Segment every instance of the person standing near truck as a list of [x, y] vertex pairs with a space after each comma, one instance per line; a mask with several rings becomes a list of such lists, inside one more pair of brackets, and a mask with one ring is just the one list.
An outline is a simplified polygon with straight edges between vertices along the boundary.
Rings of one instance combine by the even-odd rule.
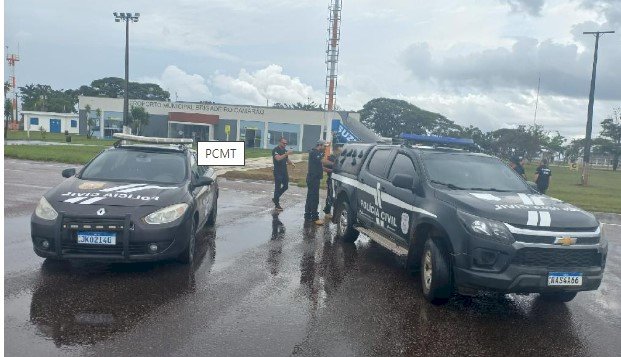
[[523, 167], [523, 158], [519, 157], [512, 157], [510, 160], [510, 165], [513, 170], [526, 180], [526, 176], [525, 171]]
[[324, 155], [326, 144], [324, 140], [318, 140], [316, 145], [313, 149], [309, 151], [308, 166], [308, 171], [306, 180], [307, 186], [307, 193], [304, 217], [306, 221], [312, 221], [317, 225], [324, 225], [323, 221], [319, 219], [318, 207], [319, 203], [319, 192], [321, 180], [323, 177], [323, 172], [324, 160], [328, 161], [324, 159]]
[[535, 175], [535, 182], [537, 186], [540, 193], [545, 194], [549, 186], [550, 179], [551, 175], [551, 169], [547, 166], [548, 162], [547, 159], [542, 159], [541, 163], [536, 170]]
[[326, 180], [327, 188], [327, 194], [325, 204], [323, 211], [325, 215], [324, 214], [324, 219], [329, 219], [333, 218], [331, 212], [333, 204], [333, 191], [332, 174], [335, 164], [336, 160], [340, 153], [341, 145], [335, 145], [333, 152], [327, 159], [331, 164], [324, 165], [324, 170], [327, 174], [327, 182]]
[[274, 195], [272, 200], [275, 205], [276, 211], [282, 211], [283, 209], [280, 205], [280, 198], [284, 192], [288, 189], [288, 182], [289, 180], [287, 168], [287, 164], [291, 164], [293, 168], [295, 165], [290, 161], [289, 156], [294, 152], [291, 150], [286, 150], [287, 140], [282, 136], [279, 141], [279, 145], [275, 147], [272, 151], [274, 180], [275, 186]]

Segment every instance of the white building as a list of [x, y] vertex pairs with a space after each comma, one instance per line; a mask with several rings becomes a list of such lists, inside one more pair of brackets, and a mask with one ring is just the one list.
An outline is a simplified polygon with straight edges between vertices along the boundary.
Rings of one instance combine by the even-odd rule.
[[23, 117], [24, 131], [40, 131], [42, 127], [46, 132], [55, 133], [63, 133], [66, 131], [73, 134], [78, 134], [80, 131], [79, 115], [74, 113], [59, 113], [49, 112], [27, 111], [21, 111], [20, 113]]
[[[143, 107], [149, 115], [149, 123], [143, 130], [141, 135], [157, 137], [185, 137], [199, 140], [244, 141], [249, 148], [274, 148], [281, 137], [287, 138], [290, 148], [297, 151], [306, 151], [313, 147], [318, 139], [325, 138], [327, 131], [331, 131], [335, 122], [360, 121], [360, 114], [355, 112], [339, 112], [328, 114], [323, 111], [308, 111], [255, 106], [137, 100], [130, 100], [128, 105]], [[93, 134], [97, 137], [111, 137], [113, 133], [122, 131], [123, 105], [123, 98], [89, 97], [79, 96], [80, 132], [86, 135], [87, 125], [86, 105], [91, 108], [89, 118], [94, 119]], [[102, 112], [99, 118], [96, 114], [97, 108]], [[333, 114], [333, 118], [326, 117]]]

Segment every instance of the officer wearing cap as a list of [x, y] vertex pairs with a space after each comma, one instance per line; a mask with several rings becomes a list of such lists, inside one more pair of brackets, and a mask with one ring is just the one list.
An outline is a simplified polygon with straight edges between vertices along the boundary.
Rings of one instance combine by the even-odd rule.
[[525, 171], [522, 165], [523, 165], [524, 159], [521, 157], [512, 157], [510, 160], [510, 165], [513, 170], [525, 179], [526, 179], [526, 176]]
[[323, 225], [323, 221], [319, 219], [318, 207], [319, 203], [319, 195], [320, 183], [323, 177], [323, 167], [325, 159], [324, 158], [324, 154], [326, 146], [326, 142], [323, 140], [318, 140], [315, 147], [309, 151], [308, 170], [306, 181], [307, 185], [307, 193], [304, 217], [306, 221], [311, 221], [318, 225]]

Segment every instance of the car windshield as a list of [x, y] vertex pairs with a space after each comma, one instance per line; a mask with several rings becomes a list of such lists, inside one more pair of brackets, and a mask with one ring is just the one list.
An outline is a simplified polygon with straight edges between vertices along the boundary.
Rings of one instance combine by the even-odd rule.
[[438, 184], [452, 189], [463, 190], [501, 191], [514, 192], [525, 192], [529, 189], [521, 178], [512, 170], [496, 158], [482, 156], [450, 153], [427, 153], [422, 155], [429, 178], [432, 183]]
[[181, 184], [186, 178], [186, 161], [184, 153], [147, 151], [135, 150], [113, 149], [104, 152], [98, 156], [86, 167], [81, 176], [81, 179], [88, 180], [142, 182], [165, 184]]

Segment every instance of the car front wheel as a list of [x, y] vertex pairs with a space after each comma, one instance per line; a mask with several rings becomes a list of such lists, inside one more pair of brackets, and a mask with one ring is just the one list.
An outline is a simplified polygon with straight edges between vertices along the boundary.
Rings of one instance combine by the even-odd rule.
[[435, 304], [441, 304], [446, 302], [453, 292], [450, 271], [450, 265], [447, 253], [437, 242], [430, 238], [428, 238], [425, 243], [421, 259], [420, 272], [423, 295], [429, 301]]
[[196, 223], [193, 218], [191, 228], [188, 239], [188, 244], [186, 249], [180, 254], [179, 259], [181, 263], [190, 265], [193, 264], [195, 250], [196, 240]]

